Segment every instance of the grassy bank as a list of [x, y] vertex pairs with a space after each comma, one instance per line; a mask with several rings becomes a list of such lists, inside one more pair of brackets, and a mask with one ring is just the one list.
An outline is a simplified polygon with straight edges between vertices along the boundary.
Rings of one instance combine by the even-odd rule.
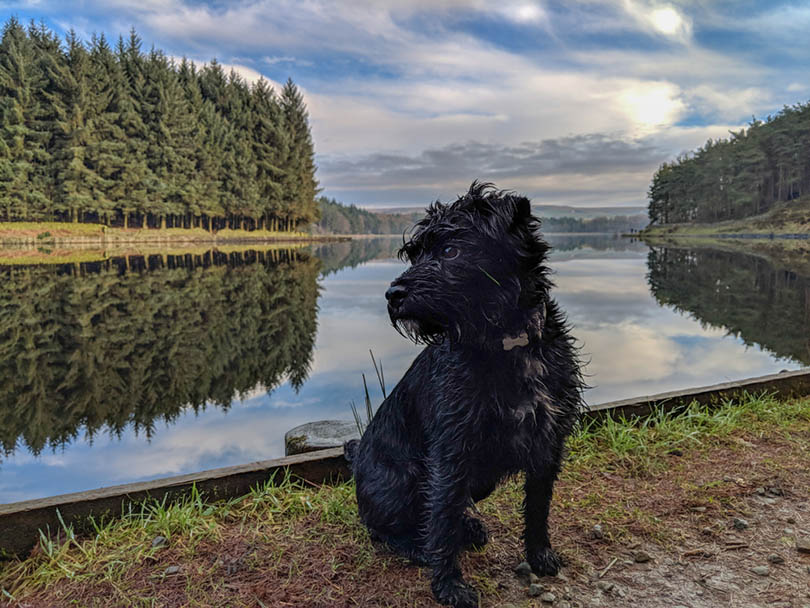
[[713, 223], [690, 223], [657, 225], [646, 228], [639, 234], [643, 237], [647, 236], [654, 237], [708, 236], [741, 234], [760, 235], [773, 235], [777, 237], [781, 235], [810, 234], [810, 196], [787, 203], [778, 204], [774, 208], [763, 214], [742, 219]]
[[15, 244], [59, 245], [70, 244], [100, 244], [105, 245], [125, 243], [211, 242], [218, 243], [244, 241], [306, 241], [333, 240], [337, 237], [323, 236], [314, 236], [304, 232], [282, 232], [262, 230], [249, 231], [225, 229], [212, 233], [200, 228], [133, 229], [115, 228], [97, 224], [50, 222], [0, 222], [0, 244], [8, 245]]
[[[551, 536], [568, 563], [561, 577], [540, 580], [560, 608], [588, 605], [600, 597], [612, 606], [661, 606], [772, 605], [777, 597], [791, 602], [806, 595], [809, 557], [795, 551], [795, 537], [810, 532], [810, 473], [806, 464], [810, 442], [810, 399], [781, 402], [762, 396], [731, 403], [711, 411], [695, 405], [678, 417], [660, 412], [645, 421], [616, 419], [586, 423], [570, 441], [570, 455], [552, 503]], [[76, 536], [70, 528], [45, 537], [29, 558], [0, 565], [0, 587], [8, 605], [31, 606], [433, 606], [429, 590], [429, 571], [412, 566], [374, 545], [358, 521], [352, 483], [325, 488], [285, 479], [232, 501], [208, 504], [197, 494], [175, 504], [152, 504], [137, 508], [110, 522], [95, 522], [91, 533]], [[482, 592], [482, 606], [541, 606], [540, 600], [527, 596], [526, 582], [516, 579], [512, 569], [521, 559], [521, 483], [513, 479], [478, 506], [493, 538], [482, 551], [465, 553], [461, 563], [467, 577]], [[752, 566], [768, 565], [767, 579], [751, 572]]]

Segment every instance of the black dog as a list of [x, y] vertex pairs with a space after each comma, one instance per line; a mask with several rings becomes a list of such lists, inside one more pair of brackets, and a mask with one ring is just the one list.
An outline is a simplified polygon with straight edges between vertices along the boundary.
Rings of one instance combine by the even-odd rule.
[[413, 264], [386, 291], [389, 315], [397, 330], [415, 341], [427, 344], [373, 418], [361, 440], [347, 443], [344, 450], [354, 473], [360, 516], [372, 535], [411, 560], [432, 567], [432, 590], [438, 602], [464, 608], [478, 606], [478, 593], [464, 581], [456, 558], [463, 546], [482, 546], [489, 540], [484, 525], [464, 511], [475, 502], [489, 495], [503, 478], [525, 470], [525, 557], [537, 575], [556, 575], [561, 561], [550, 546], [547, 523], [553, 484], [560, 469], [565, 440], [574, 425], [581, 405], [582, 382], [572, 337], [568, 333], [562, 313], [548, 294], [551, 284], [545, 262], [548, 246], [538, 233], [539, 220], [532, 216], [528, 199], [494, 189], [491, 185], [474, 182], [468, 193], [449, 205], [433, 203], [399, 253]]

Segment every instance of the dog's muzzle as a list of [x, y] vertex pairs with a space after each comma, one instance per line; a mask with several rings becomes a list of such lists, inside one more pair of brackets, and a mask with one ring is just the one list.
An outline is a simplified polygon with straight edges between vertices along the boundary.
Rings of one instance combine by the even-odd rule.
[[409, 291], [404, 286], [397, 284], [392, 284], [385, 293], [385, 296], [388, 303], [389, 312], [394, 313], [398, 311], [406, 297]]

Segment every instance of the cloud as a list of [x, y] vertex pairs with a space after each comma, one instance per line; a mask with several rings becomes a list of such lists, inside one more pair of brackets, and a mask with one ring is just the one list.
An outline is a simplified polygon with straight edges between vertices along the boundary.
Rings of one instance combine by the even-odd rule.
[[[473, 178], [489, 180], [506, 187], [523, 191], [530, 195], [550, 196], [563, 201], [589, 194], [602, 200], [607, 189], [624, 193], [631, 198], [639, 183], [647, 183], [651, 172], [669, 156], [669, 151], [658, 147], [650, 138], [627, 140], [605, 134], [585, 134], [514, 145], [490, 144], [472, 141], [427, 149], [415, 154], [374, 153], [363, 156], [323, 156], [319, 158], [320, 177], [333, 190], [371, 190], [377, 192], [405, 187], [433, 191], [422, 203], [440, 194], [447, 195], [465, 189]], [[636, 184], [632, 188], [627, 187], [628, 178]]]
[[309, 66], [313, 65], [313, 62], [306, 60], [290, 56], [268, 56], [261, 59], [265, 64], [272, 65], [287, 63]]
[[[661, 160], [738, 128], [753, 115], [769, 115], [803, 91], [804, 60], [773, 61], [773, 53], [806, 52], [810, 9], [793, 5], [733, 8], [729, 4], [643, 0], [585, 0], [567, 3], [548, 3], [530, 0], [434, 0], [328, 1], [255, 0], [233, 3], [174, 0], [84, 0], [80, 10], [65, 11], [58, 2], [43, 0], [42, 4], [64, 28], [78, 23], [80, 31], [125, 32], [133, 23], [147, 40], [175, 55], [214, 57], [252, 83], [263, 75], [276, 84], [291, 75], [305, 93], [320, 167], [318, 177], [327, 194], [352, 197], [348, 202], [413, 202], [456, 190], [481, 174], [510, 182], [506, 185], [577, 203], [602, 198], [603, 204], [643, 200], [651, 172]], [[550, 143], [595, 134], [625, 143], [628, 150], [590, 142], [592, 152], [553, 159], [540, 154], [553, 149]], [[631, 162], [641, 143], [651, 145], [650, 155]], [[578, 168], [592, 161], [592, 172]]]

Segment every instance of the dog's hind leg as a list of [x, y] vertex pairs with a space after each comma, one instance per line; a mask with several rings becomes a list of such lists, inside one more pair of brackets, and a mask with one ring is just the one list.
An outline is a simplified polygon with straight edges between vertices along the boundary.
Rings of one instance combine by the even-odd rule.
[[530, 471], [526, 473], [524, 510], [526, 557], [534, 572], [539, 576], [555, 576], [562, 565], [561, 559], [552, 548], [548, 533], [548, 516], [553, 487], [558, 471], [556, 467], [549, 467], [539, 474]]

